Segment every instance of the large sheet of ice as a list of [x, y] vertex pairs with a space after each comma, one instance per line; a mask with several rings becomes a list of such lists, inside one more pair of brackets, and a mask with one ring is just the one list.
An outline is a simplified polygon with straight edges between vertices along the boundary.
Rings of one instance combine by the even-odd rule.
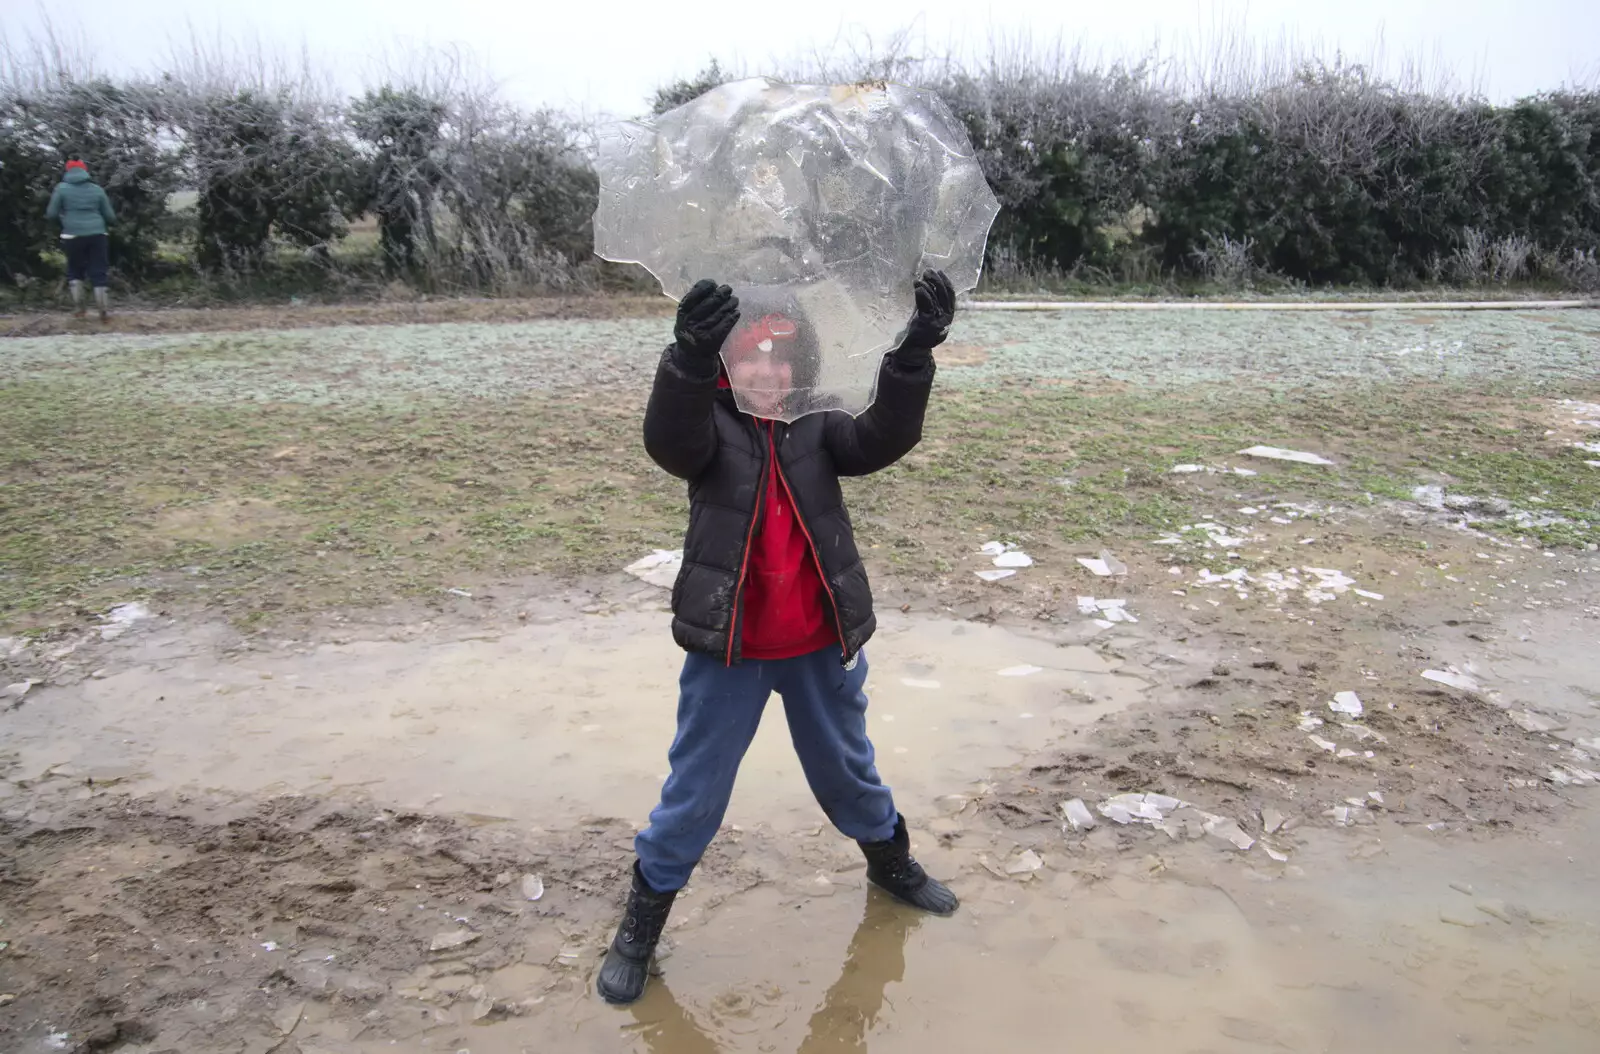
[[729, 283], [741, 299], [741, 321], [722, 350], [740, 408], [787, 422], [811, 412], [834, 409], [860, 414], [871, 404], [881, 355], [894, 347], [913, 308], [912, 281], [925, 268], [943, 269], [960, 292], [977, 286], [986, 240], [998, 206], [960, 124], [934, 93], [882, 82], [842, 86], [792, 85], [754, 78], [727, 84], [649, 122], [624, 122], [602, 130], [599, 145], [600, 198], [594, 222], [596, 253], [607, 260], [642, 264], [676, 300], [701, 277]]

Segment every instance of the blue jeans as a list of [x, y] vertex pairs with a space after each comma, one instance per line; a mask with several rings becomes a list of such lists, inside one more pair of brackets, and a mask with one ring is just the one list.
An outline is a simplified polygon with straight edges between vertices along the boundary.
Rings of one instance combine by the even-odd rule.
[[859, 841], [885, 841], [893, 837], [898, 816], [891, 793], [878, 776], [864, 716], [869, 701], [863, 689], [868, 670], [864, 654], [850, 671], [841, 666], [839, 649], [831, 647], [804, 656], [781, 660], [748, 660], [730, 668], [708, 655], [688, 654], [681, 674], [676, 734], [669, 753], [671, 770], [648, 826], [634, 842], [644, 880], [662, 893], [682, 888], [723, 821], [740, 763], [755, 735], [768, 697], [775, 690], [783, 699], [792, 741], [810, 787], [829, 820], [844, 834]]

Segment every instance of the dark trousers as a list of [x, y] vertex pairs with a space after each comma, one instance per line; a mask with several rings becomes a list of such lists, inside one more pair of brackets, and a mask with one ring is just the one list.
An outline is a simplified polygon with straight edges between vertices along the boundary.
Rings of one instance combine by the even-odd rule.
[[108, 283], [109, 255], [108, 246], [108, 235], [79, 236], [62, 240], [67, 260], [67, 272], [69, 280], [81, 281], [87, 278], [93, 288], [105, 288]]

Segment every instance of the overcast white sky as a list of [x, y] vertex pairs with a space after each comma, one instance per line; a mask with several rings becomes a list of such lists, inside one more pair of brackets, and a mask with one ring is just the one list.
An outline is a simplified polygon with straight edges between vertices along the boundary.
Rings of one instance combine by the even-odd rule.
[[965, 3], [948, 0], [656, 0], [274, 0], [238, 5], [216, 0], [77, 0], [40, 7], [35, 0], [0, 0], [0, 22], [13, 39], [39, 27], [45, 10], [58, 26], [82, 37], [105, 69], [153, 66], [190, 22], [205, 35], [255, 36], [272, 46], [296, 51], [304, 44], [318, 60], [344, 71], [346, 86], [358, 85], [374, 54], [412, 42], [466, 45], [485, 63], [512, 98], [590, 112], [636, 113], [658, 83], [697, 71], [712, 55], [757, 74], [787, 56], [827, 46], [842, 35], [884, 37], [909, 26], [930, 51], [970, 48], [998, 35], [1052, 42], [1059, 37], [1090, 52], [1113, 56], [1142, 52], [1158, 37], [1168, 51], [1200, 47], [1223, 31], [1270, 42], [1287, 34], [1303, 44], [1369, 61], [1380, 38], [1391, 64], [1408, 55], [1450, 68], [1460, 82], [1500, 99], [1600, 78], [1600, 0], [1205, 0], [1008, 0]]

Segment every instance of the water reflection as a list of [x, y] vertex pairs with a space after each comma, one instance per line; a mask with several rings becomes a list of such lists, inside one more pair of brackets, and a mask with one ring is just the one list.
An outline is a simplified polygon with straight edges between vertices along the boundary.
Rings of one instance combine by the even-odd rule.
[[[795, 1054], [832, 1054], [868, 1051], [867, 1041], [883, 1010], [887, 986], [902, 981], [905, 967], [905, 948], [910, 935], [926, 917], [871, 889], [865, 901], [863, 917], [850, 942], [841, 971], [810, 1018], [806, 1034]], [[632, 1010], [640, 1025], [639, 1032], [650, 1054], [717, 1054], [722, 1049], [677, 1000], [668, 985], [656, 977], [645, 1000]]]

